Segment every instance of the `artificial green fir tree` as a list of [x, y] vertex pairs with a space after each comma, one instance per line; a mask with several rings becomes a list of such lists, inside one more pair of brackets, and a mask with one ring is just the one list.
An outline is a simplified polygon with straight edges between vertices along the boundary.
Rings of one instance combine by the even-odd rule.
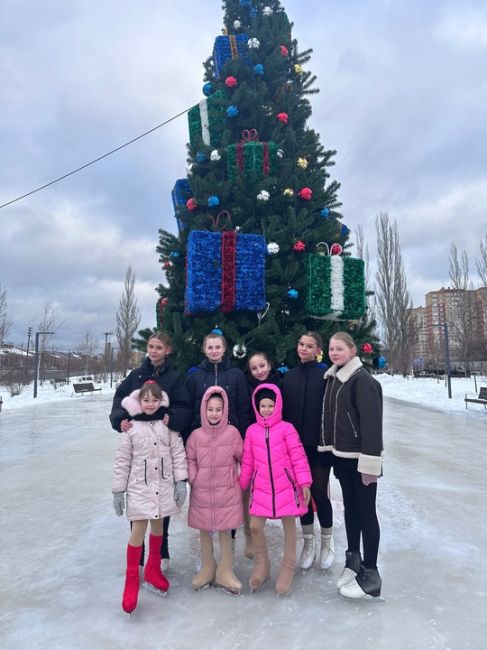
[[315, 78], [305, 67], [311, 56], [311, 50], [300, 51], [292, 33], [292, 26], [279, 0], [224, 0], [224, 34], [216, 38], [213, 54], [205, 63], [204, 99], [189, 111], [188, 177], [177, 181], [172, 194], [179, 234], [161, 230], [158, 251], [167, 282], [158, 286], [157, 326], [173, 334], [176, 352], [175, 363], [184, 370], [200, 361], [203, 336], [216, 327], [223, 332], [236, 361], [244, 362], [249, 351], [266, 350], [279, 365], [294, 365], [297, 338], [306, 330], [318, 330], [326, 343], [333, 331], [348, 329], [360, 344], [370, 343], [369, 360], [375, 354], [377, 341], [372, 334], [373, 324], [364, 322], [365, 296], [362, 261], [353, 259], [345, 251], [350, 231], [342, 222], [337, 195], [339, 183], [329, 178], [335, 152], [324, 148], [317, 133], [306, 125], [312, 111], [308, 96], [319, 92], [313, 86]]

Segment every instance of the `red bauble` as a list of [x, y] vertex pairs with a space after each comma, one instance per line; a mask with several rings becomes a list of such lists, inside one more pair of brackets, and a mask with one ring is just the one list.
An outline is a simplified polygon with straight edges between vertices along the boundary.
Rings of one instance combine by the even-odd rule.
[[225, 79], [225, 85], [230, 88], [233, 87], [237, 86], [238, 83], [236, 78], [232, 76], [230, 76]]
[[362, 351], [367, 354], [371, 354], [373, 352], [373, 348], [371, 344], [366, 342], [367, 343], [363, 343], [361, 347]]
[[304, 187], [298, 192], [298, 196], [304, 200], [311, 200], [312, 198], [313, 193], [310, 187]]
[[343, 251], [343, 249], [341, 245], [337, 243], [335, 243], [331, 245], [330, 250], [330, 255], [340, 255]]
[[195, 199], [194, 198], [190, 198], [186, 203], [186, 207], [191, 211], [195, 210], [197, 207], [197, 203]]
[[294, 251], [301, 252], [305, 251], [306, 247], [304, 242], [300, 240], [299, 240], [294, 243], [293, 248]]
[[279, 113], [276, 116], [278, 120], [279, 121], [284, 124], [287, 124], [288, 122], [288, 114], [283, 112]]
[[163, 264], [163, 269], [167, 269], [172, 268], [173, 264], [171, 261], [165, 261]]
[[285, 45], [281, 45], [280, 48], [281, 55], [284, 57], [287, 57], [288, 55], [288, 50], [286, 46]]

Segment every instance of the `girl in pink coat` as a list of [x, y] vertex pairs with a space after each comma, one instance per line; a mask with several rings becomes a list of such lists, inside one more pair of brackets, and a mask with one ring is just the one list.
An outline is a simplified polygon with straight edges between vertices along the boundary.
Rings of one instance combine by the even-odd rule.
[[257, 591], [270, 576], [270, 565], [264, 532], [266, 518], [281, 519], [284, 530], [284, 552], [276, 583], [276, 590], [280, 595], [285, 594], [291, 589], [296, 562], [296, 528], [295, 517], [306, 513], [310, 495], [311, 475], [306, 455], [298, 434], [292, 424], [282, 420], [282, 399], [280, 389], [272, 384], [260, 384], [253, 393], [252, 402], [257, 422], [248, 428], [245, 437], [240, 480], [241, 489], [247, 489], [250, 485], [250, 524], [255, 552], [255, 562], [249, 585], [252, 591]]
[[[242, 586], [233, 571], [233, 555], [231, 531], [242, 525], [243, 519], [242, 496], [238, 479], [238, 464], [241, 458], [243, 445], [241, 436], [237, 428], [228, 423], [228, 398], [224, 389], [219, 386], [210, 386], [205, 392], [201, 402], [200, 413], [202, 426], [194, 430], [189, 437], [186, 446], [189, 480], [191, 486], [188, 519], [189, 526], [200, 530], [201, 550], [201, 568], [192, 581], [192, 585], [195, 590], [200, 590], [213, 584], [231, 593], [239, 594]], [[220, 561], [216, 564], [213, 553], [212, 531], [219, 531]]]
[[122, 604], [124, 611], [130, 614], [137, 606], [139, 588], [139, 563], [142, 553], [142, 547], [149, 520], [150, 522], [149, 552], [144, 572], [144, 581], [160, 592], [166, 592], [170, 585], [160, 568], [160, 553], [163, 530], [163, 518], [178, 513], [186, 498], [187, 464], [181, 434], [169, 430], [163, 420], [169, 405], [167, 394], [162, 391], [155, 380], [149, 379], [142, 387], [123, 399], [121, 403], [133, 420], [132, 428], [122, 432], [114, 464], [112, 488], [114, 510], [121, 517], [126, 506], [127, 517], [131, 524], [131, 532], [127, 549], [127, 569]]

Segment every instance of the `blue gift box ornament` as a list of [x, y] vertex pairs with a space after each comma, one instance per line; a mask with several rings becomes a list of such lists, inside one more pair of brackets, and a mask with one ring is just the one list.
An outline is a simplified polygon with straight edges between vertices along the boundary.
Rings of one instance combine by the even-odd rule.
[[250, 37], [246, 34], [237, 34], [235, 35], [225, 35], [217, 36], [214, 43], [213, 58], [216, 75], [220, 76], [226, 62], [234, 58], [239, 57], [247, 66], [252, 67], [252, 62], [248, 52], [247, 43]]

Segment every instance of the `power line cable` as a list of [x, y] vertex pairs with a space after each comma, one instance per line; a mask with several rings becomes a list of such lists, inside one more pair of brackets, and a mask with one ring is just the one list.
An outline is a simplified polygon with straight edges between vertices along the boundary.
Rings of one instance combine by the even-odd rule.
[[135, 142], [164, 126], [188, 112], [189, 108], [173, 116], [167, 120], [112, 150], [83, 165], [39, 187], [13, 199], [1, 205], [0, 208], [1, 209], [42, 190], [78, 172], [88, 167], [113, 154]]

